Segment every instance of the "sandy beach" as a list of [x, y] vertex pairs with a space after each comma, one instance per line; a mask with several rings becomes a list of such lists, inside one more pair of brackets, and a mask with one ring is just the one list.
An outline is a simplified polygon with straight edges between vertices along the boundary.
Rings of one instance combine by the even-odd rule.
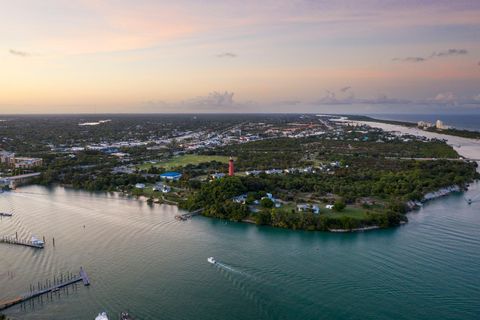
[[417, 136], [422, 136], [426, 137], [430, 139], [435, 138], [444, 140], [456, 150], [458, 154], [465, 158], [470, 159], [480, 160], [480, 140], [476, 139], [472, 139], [436, 133], [426, 131], [416, 128], [412, 128], [398, 125], [394, 125], [377, 122], [351, 121], [350, 122], [382, 129], [386, 131], [394, 132], [398, 132], [400, 134], [409, 134]]

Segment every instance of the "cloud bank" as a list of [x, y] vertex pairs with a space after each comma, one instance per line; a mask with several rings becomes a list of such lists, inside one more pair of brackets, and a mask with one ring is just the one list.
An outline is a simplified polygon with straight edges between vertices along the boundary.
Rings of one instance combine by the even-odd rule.
[[217, 57], [220, 58], [236, 58], [237, 56], [237, 54], [230, 52], [226, 52], [218, 54], [217, 53]]
[[455, 56], [466, 55], [468, 54], [468, 50], [464, 49], [449, 49], [444, 51], [434, 52], [428, 56], [426, 57], [417, 56], [413, 56], [401, 58], [393, 58], [392, 61], [404, 62], [411, 63], [416, 63], [428, 61], [428, 60], [441, 57], [446, 57]]
[[22, 51], [14, 49], [10, 49], [9, 52], [12, 55], [20, 57], [29, 57], [33, 55], [34, 54], [24, 51]]

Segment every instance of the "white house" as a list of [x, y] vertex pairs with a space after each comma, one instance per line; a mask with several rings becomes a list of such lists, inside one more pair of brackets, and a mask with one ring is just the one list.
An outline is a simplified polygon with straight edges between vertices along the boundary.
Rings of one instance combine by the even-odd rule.
[[313, 205], [309, 204], [298, 204], [297, 206], [297, 210], [302, 212], [309, 211], [313, 212], [314, 214], [318, 214], [320, 213], [320, 209], [318, 205], [314, 204]]
[[334, 205], [330, 204], [328, 204], [324, 207], [327, 209], [331, 209], [329, 210], [333, 209]]
[[309, 209], [309, 205], [307, 204], [297, 204], [297, 211], [307, 211]]
[[263, 172], [260, 170], [253, 170], [251, 171], [247, 171], [244, 173], [248, 176], [252, 175], [253, 176], [259, 175], [259, 174]]
[[135, 188], [140, 189], [144, 189], [145, 188], [145, 184], [141, 183], [137, 183], [136, 185], [135, 183]]
[[171, 191], [171, 187], [165, 184], [159, 183], [158, 183], [151, 189], [154, 191], [161, 191], [163, 193], [167, 193]]
[[265, 170], [265, 172], [267, 175], [276, 174], [281, 174], [283, 171], [279, 169], [267, 169], [269, 170]]
[[225, 173], [213, 173], [215, 174], [211, 174], [212, 179], [220, 179], [225, 177]]
[[237, 196], [232, 199], [234, 202], [238, 203], [245, 204], [247, 198], [247, 194], [244, 194]]

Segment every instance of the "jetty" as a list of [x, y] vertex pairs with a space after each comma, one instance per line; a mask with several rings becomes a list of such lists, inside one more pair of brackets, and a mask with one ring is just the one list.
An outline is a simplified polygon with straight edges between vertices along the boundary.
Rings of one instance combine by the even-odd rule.
[[0, 217], [12, 217], [13, 215], [13, 213], [1, 212], [0, 213]]
[[0, 301], [0, 311], [21, 303], [46, 294], [56, 292], [63, 288], [78, 282], [83, 282], [84, 286], [90, 285], [89, 279], [84, 269], [80, 266], [80, 272], [76, 275], [71, 275], [64, 277], [63, 276], [59, 279], [54, 279], [53, 285], [47, 286], [42, 288], [39, 282], [37, 290], [32, 289], [30, 292], [19, 296], [13, 299], [6, 301]]
[[185, 213], [183, 214], [175, 215], [175, 219], [181, 221], [185, 221], [193, 217], [194, 216], [202, 214], [203, 208], [202, 208], [194, 211]]
[[0, 236], [0, 243], [4, 243], [18, 245], [26, 246], [38, 249], [43, 249], [44, 247], [44, 242], [35, 238], [33, 236], [31, 241], [19, 239], [17, 237], [5, 236]]

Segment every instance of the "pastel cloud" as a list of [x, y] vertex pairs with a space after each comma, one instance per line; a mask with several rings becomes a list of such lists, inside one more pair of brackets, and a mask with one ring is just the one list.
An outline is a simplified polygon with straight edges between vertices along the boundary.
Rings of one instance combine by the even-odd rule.
[[430, 59], [455, 56], [466, 55], [468, 54], [468, 50], [464, 49], [449, 49], [444, 51], [434, 52], [428, 56], [427, 57], [423, 57], [415, 56], [417, 57], [396, 58], [392, 59], [393, 61], [410, 62], [416, 63], [420, 62], [424, 62]]
[[10, 49], [9, 52], [12, 55], [20, 57], [28, 57], [32, 55], [31, 53], [24, 51], [14, 49]]
[[[289, 110], [296, 111], [310, 100], [320, 104], [371, 104], [417, 102], [442, 103], [449, 95], [435, 101], [438, 92], [455, 92], [450, 100], [461, 103], [476, 100], [469, 98], [477, 94], [480, 81], [477, 65], [480, 46], [475, 36], [480, 31], [480, 2], [464, 0], [452, 1], [324, 0], [206, 1], [181, 0], [174, 2], [155, 0], [128, 1], [124, 0], [54, 0], [32, 1], [5, 1], [0, 12], [0, 67], [3, 76], [0, 80], [0, 105], [66, 105], [99, 105], [106, 112], [114, 112], [120, 107], [134, 111], [137, 103], [148, 97], [156, 97], [150, 104], [156, 111], [174, 105], [183, 110], [213, 107], [217, 110], [245, 110], [247, 103], [236, 102], [254, 100], [267, 105], [282, 100], [281, 106], [296, 105]], [[229, 92], [214, 92], [214, 88], [229, 88]], [[42, 52], [36, 59], [20, 59], [34, 56], [33, 52]]]
[[237, 57], [237, 54], [230, 52], [223, 52], [225, 53], [221, 53], [217, 55], [217, 57], [222, 58], [233, 58]]

